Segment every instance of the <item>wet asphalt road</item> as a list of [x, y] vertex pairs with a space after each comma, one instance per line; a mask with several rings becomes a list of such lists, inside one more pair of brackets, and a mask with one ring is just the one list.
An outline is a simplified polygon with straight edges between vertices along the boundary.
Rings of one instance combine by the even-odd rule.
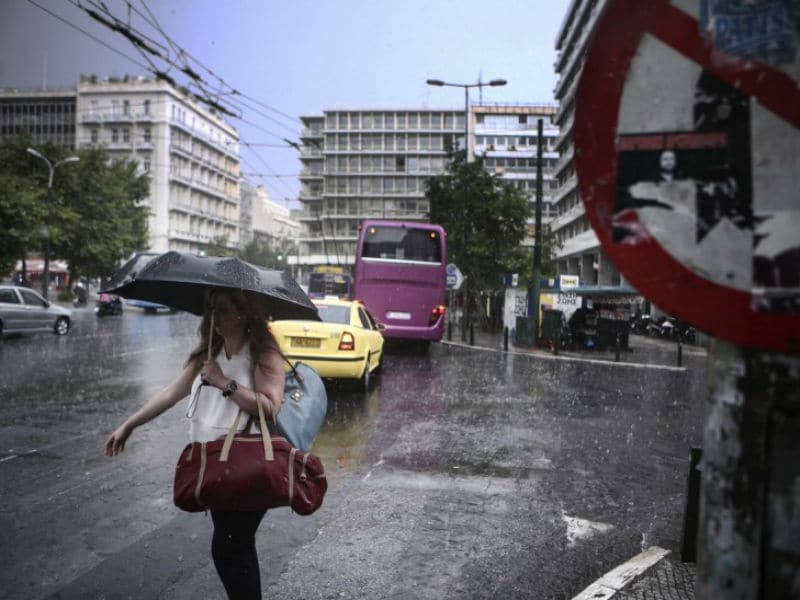
[[[679, 551], [690, 445], [700, 445], [705, 397], [705, 357], [689, 352], [684, 370], [523, 356], [436, 344], [426, 357], [400, 350], [385, 356], [384, 372], [366, 395], [337, 385], [330, 390], [328, 419], [313, 448], [326, 465], [330, 487], [323, 507], [311, 517], [299, 517], [284, 509], [270, 511], [258, 534], [264, 596], [288, 599], [366, 598], [570, 598], [598, 577], [651, 544]], [[197, 318], [184, 314], [149, 315], [128, 308], [123, 316], [98, 319], [88, 310], [77, 311], [73, 331], [64, 338], [46, 335], [0, 341], [0, 599], [63, 598], [223, 598], [209, 554], [211, 522], [206, 515], [182, 513], [172, 505], [171, 488], [174, 462], [186, 441], [186, 420], [180, 406], [135, 432], [125, 453], [113, 461], [101, 455], [105, 436], [149, 395], [170, 381], [196, 342]]]

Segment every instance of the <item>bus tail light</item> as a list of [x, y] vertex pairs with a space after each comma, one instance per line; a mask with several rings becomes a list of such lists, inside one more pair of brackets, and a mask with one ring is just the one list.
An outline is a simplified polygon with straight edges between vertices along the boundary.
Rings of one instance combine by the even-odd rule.
[[343, 351], [352, 351], [355, 349], [355, 345], [354, 338], [352, 334], [348, 332], [344, 332], [341, 337], [339, 343], [338, 350]]
[[444, 315], [446, 311], [446, 307], [443, 305], [438, 305], [433, 308], [429, 320], [429, 325], [435, 324], [438, 319]]

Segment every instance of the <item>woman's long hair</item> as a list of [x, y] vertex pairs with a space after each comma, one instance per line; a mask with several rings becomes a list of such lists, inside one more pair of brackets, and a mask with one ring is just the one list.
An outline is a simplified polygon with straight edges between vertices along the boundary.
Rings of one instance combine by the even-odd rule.
[[[245, 333], [249, 346], [253, 366], [260, 365], [263, 358], [268, 351], [279, 351], [276, 341], [268, 329], [268, 305], [264, 296], [247, 291], [223, 288], [211, 288], [206, 292], [205, 309], [198, 332], [200, 336], [200, 341], [198, 345], [191, 353], [186, 362], [186, 366], [194, 364], [195, 369], [199, 371], [208, 353], [211, 318], [212, 311], [214, 306], [214, 299], [217, 294], [225, 294], [230, 300], [239, 316], [245, 321]], [[211, 358], [216, 358], [222, 349], [224, 340], [220, 334], [214, 334], [212, 342]]]

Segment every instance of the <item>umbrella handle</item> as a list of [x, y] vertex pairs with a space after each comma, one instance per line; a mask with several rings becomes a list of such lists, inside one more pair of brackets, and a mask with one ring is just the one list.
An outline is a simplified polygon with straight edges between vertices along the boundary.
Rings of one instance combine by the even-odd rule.
[[211, 361], [212, 355], [212, 343], [213, 339], [214, 325], [215, 309], [212, 308], [210, 323], [209, 339], [207, 353], [207, 359]]

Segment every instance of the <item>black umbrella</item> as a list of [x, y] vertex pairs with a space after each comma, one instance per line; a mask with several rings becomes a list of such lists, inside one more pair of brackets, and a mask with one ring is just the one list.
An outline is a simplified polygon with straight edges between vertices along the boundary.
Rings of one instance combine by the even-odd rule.
[[104, 288], [108, 290], [118, 288], [134, 279], [140, 270], [142, 270], [145, 266], [159, 255], [158, 253], [139, 253], [137, 252], [110, 277]]
[[263, 296], [267, 314], [272, 320], [289, 319], [301, 319], [320, 320], [315, 306], [295, 280], [284, 271], [266, 270], [236, 258], [226, 257], [206, 257], [170, 251], [155, 258], [134, 274], [113, 279], [121, 284], [103, 291], [127, 298], [149, 301], [199, 315], [203, 315], [206, 291], [210, 287], [217, 287], [243, 290]]

